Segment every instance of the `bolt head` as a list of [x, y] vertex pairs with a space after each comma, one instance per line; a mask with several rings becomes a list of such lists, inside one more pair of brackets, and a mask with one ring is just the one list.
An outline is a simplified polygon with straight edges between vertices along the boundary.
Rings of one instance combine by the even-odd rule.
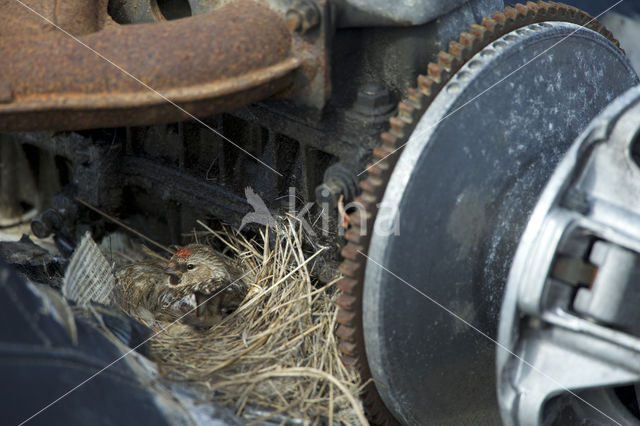
[[365, 115], [378, 115], [390, 112], [394, 108], [392, 101], [391, 96], [388, 90], [384, 85], [375, 82], [371, 82], [366, 84], [359, 90], [356, 101], [354, 106], [357, 111]]
[[297, 0], [290, 9], [286, 12], [285, 21], [287, 28], [292, 32], [298, 32], [302, 34], [317, 26], [320, 21], [320, 13], [316, 5], [311, 0]]
[[33, 219], [30, 224], [32, 233], [38, 238], [45, 238], [51, 235], [52, 231], [50, 227], [40, 219]]
[[290, 9], [286, 14], [286, 19], [285, 23], [290, 32], [299, 31], [302, 27], [302, 15], [295, 9]]

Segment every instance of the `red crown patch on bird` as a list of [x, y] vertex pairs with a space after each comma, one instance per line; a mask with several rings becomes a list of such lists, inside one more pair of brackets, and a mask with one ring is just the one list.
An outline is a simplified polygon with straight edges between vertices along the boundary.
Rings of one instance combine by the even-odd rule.
[[180, 249], [173, 255], [181, 258], [185, 258], [192, 255], [192, 253], [188, 248], [184, 247]]

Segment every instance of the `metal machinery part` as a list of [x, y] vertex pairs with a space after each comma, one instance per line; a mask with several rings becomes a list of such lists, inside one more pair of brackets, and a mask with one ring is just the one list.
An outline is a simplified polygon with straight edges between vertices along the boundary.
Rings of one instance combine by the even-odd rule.
[[390, 25], [416, 25], [423, 24], [444, 15], [463, 4], [465, 0], [402, 0], [394, 2], [393, 7], [389, 7], [389, 3], [384, 0], [340, 0], [336, 2], [340, 11], [337, 20], [339, 26]]
[[183, 20], [167, 21], [160, 24], [117, 25], [108, 17], [106, 0], [87, 3], [83, 0], [66, 2], [62, 8], [54, 0], [32, 2], [31, 10], [17, 2], [5, 2], [0, 9], [0, 17], [10, 25], [4, 25], [0, 31], [0, 67], [4, 70], [0, 87], [0, 130], [78, 130], [90, 128], [169, 122], [189, 118], [189, 114], [207, 115], [239, 107], [277, 93], [293, 84], [295, 71], [302, 66], [302, 60], [291, 55], [292, 37], [282, 18], [268, 7], [250, 0], [239, 0], [225, 5], [214, 12]]
[[638, 417], [633, 417], [612, 388], [627, 386], [633, 399], [638, 396], [636, 385], [640, 382], [640, 335], [638, 312], [638, 280], [640, 273], [640, 204], [637, 196], [640, 186], [640, 87], [635, 87], [620, 97], [595, 119], [571, 147], [547, 184], [529, 220], [514, 258], [508, 281], [501, 314], [497, 363], [499, 401], [505, 424], [535, 425], [555, 412], [582, 417], [598, 424], [640, 424]]
[[[418, 88], [410, 91], [375, 152], [368, 178], [361, 183], [363, 193], [355, 200], [363, 206], [350, 217], [354, 226], [347, 233], [348, 244], [343, 250], [341, 290], [338, 336], [346, 364], [358, 366], [364, 379], [374, 379], [365, 391], [364, 402], [376, 423], [420, 424], [427, 420], [434, 424], [495, 424], [501, 421], [495, 394], [487, 390], [495, 380], [495, 341], [504, 285], [520, 237], [545, 183], [576, 136], [611, 100], [639, 82], [637, 76], [609, 32], [585, 13], [564, 5], [543, 2], [509, 7], [474, 26], [428, 67], [428, 75], [418, 77]], [[598, 301], [584, 301], [590, 307]], [[399, 156], [392, 153], [403, 148]]]
[[[313, 201], [323, 183], [331, 187], [329, 199], [351, 201], [356, 174], [362, 170], [398, 100], [418, 74], [452, 38], [456, 28], [466, 26], [503, 5], [501, 0], [468, 0], [436, 20], [408, 27], [336, 28], [341, 4], [322, 1], [111, 0], [107, 3], [66, 2], [54, 15], [51, 0], [26, 1], [27, 5], [104, 55], [102, 59], [15, 1], [2, 3], [0, 13], [7, 25], [0, 27], [0, 69], [10, 70], [0, 86], [0, 128], [7, 130], [46, 130], [41, 132], [2, 133], [3, 144], [16, 146], [2, 152], [2, 163], [14, 165], [3, 171], [3, 208], [19, 220], [35, 206], [54, 209], [55, 222], [36, 217], [36, 228], [44, 235], [54, 232], [72, 245], [89, 222], [99, 236], [102, 225], [73, 199], [77, 197], [123, 219], [144, 233], [166, 243], [180, 243], [183, 233], [192, 229], [196, 219], [214, 217], [238, 225], [250, 208], [244, 197], [244, 189], [250, 185], [273, 210], [287, 209], [289, 188], [295, 188], [298, 205]], [[186, 114], [105, 61], [110, 59], [189, 112], [202, 119], [182, 121]], [[14, 192], [12, 181], [35, 186], [36, 190]], [[340, 245], [338, 232], [331, 232], [331, 246]], [[14, 42], [31, 51], [34, 55], [23, 55]], [[282, 75], [266, 71], [281, 66]], [[22, 193], [39, 194], [36, 201]], [[340, 173], [324, 173], [331, 166]], [[337, 249], [332, 260], [337, 268]], [[191, 17], [173, 20], [191, 12]], [[270, 165], [278, 174], [259, 163]]]

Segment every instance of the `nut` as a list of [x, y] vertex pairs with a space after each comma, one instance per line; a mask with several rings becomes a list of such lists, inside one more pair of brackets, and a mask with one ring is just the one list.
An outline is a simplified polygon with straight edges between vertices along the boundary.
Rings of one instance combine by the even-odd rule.
[[371, 116], [382, 115], [391, 112], [394, 107], [389, 91], [384, 85], [376, 82], [369, 82], [364, 85], [358, 93], [356, 100], [353, 107], [362, 115]]

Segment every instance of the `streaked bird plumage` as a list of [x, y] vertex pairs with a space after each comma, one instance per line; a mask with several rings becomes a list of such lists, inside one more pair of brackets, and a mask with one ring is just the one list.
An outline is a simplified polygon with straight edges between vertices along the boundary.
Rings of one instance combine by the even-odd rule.
[[246, 295], [246, 287], [236, 267], [228, 260], [208, 246], [200, 244], [190, 244], [177, 251], [167, 263], [157, 259], [149, 259], [125, 266], [117, 271], [116, 297], [119, 304], [125, 311], [132, 313], [145, 309], [152, 313], [156, 320], [169, 321], [179, 321], [199, 327], [207, 327], [216, 323], [227, 313], [235, 309]]

